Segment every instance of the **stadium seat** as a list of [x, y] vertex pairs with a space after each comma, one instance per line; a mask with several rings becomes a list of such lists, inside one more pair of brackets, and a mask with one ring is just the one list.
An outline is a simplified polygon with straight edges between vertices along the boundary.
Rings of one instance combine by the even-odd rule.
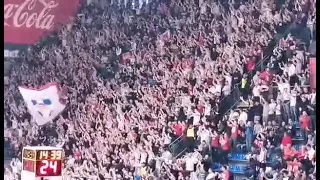
[[244, 174], [245, 172], [245, 170], [246, 166], [242, 165], [231, 165], [229, 166], [231, 171], [236, 174]]
[[230, 156], [229, 160], [232, 161], [245, 162], [249, 160], [246, 158], [247, 154], [241, 153], [231, 153]]
[[216, 172], [220, 172], [222, 167], [223, 166], [219, 163], [213, 163], [211, 167], [212, 171]]
[[298, 144], [292, 146], [297, 150], [300, 151], [302, 147], [302, 145]]
[[296, 132], [295, 137], [292, 139], [297, 140], [304, 140], [302, 133], [303, 132], [299, 129], [297, 129]]

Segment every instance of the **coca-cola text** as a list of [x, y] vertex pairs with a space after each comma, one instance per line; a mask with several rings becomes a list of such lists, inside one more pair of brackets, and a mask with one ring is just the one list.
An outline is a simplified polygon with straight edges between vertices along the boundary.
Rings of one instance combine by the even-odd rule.
[[4, 7], [4, 26], [11, 26], [19, 28], [20, 27], [32, 28], [47, 30], [51, 29], [54, 25], [54, 21], [55, 15], [51, 14], [50, 13], [51, 10], [57, 7], [60, 4], [53, 0], [26, 0], [20, 4], [5, 4]]

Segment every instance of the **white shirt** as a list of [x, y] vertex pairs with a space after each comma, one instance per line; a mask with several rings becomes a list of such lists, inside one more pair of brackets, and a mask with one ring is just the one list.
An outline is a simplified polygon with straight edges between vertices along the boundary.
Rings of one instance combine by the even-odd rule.
[[194, 171], [194, 165], [197, 161], [198, 160], [194, 157], [186, 157], [186, 171]]
[[275, 113], [277, 104], [275, 103], [270, 103], [269, 106], [269, 110], [268, 114], [270, 115]]
[[186, 96], [182, 96], [181, 99], [182, 103], [181, 101], [182, 106], [189, 105], [191, 103], [190, 98], [188, 95], [184, 95]]
[[248, 118], [248, 114], [244, 111], [242, 111], [239, 116], [239, 119], [238, 120], [246, 123]]
[[232, 112], [231, 114], [230, 112], [229, 120], [234, 120], [239, 117], [239, 113], [237, 112]]
[[172, 155], [169, 151], [165, 151], [162, 155], [161, 157], [165, 160], [166, 163], [169, 163], [172, 159]]
[[288, 92], [283, 92], [282, 95], [284, 101], [290, 100], [290, 93]]
[[22, 164], [19, 160], [16, 164], [16, 166], [19, 173], [22, 169]]
[[316, 152], [312, 147], [308, 152], [308, 156], [309, 160], [312, 160], [314, 157]]
[[278, 88], [281, 93], [283, 93], [285, 88], [289, 90], [290, 90], [290, 84], [288, 83], [278, 83]]
[[281, 105], [279, 104], [276, 105], [275, 114], [277, 115], [281, 115]]
[[262, 112], [263, 117], [265, 117], [269, 115], [269, 105], [267, 102], [263, 104], [263, 114]]
[[223, 95], [226, 96], [230, 95], [231, 91], [231, 87], [228, 85], [229, 86], [224, 86], [222, 90], [223, 91]]
[[18, 133], [19, 137], [22, 137], [23, 133], [24, 132], [20, 129], [18, 129]]
[[209, 88], [209, 92], [213, 94], [217, 93], [216, 92], [216, 90], [215, 86], [212, 86]]
[[313, 93], [309, 96], [311, 96], [310, 99], [311, 104], [315, 103], [316, 101], [316, 93]]
[[206, 178], [206, 180], [210, 180], [214, 179], [215, 175], [214, 173], [209, 173]]
[[72, 157], [70, 158], [69, 159], [67, 162], [68, 165], [73, 165], [75, 161], [76, 160]]
[[253, 77], [253, 81], [255, 85], [259, 83], [260, 78], [259, 75], [255, 74]]
[[147, 153], [143, 152], [142, 154], [141, 152], [140, 160], [141, 165], [142, 164], [147, 162]]
[[205, 106], [204, 115], [206, 116], [210, 115], [211, 109], [211, 105], [208, 103], [206, 103]]
[[295, 75], [296, 73], [296, 68], [294, 64], [291, 64], [288, 69], [288, 73], [289, 77]]
[[16, 174], [17, 173], [18, 173], [17, 163], [15, 162], [11, 162], [10, 166], [12, 170], [12, 173]]
[[260, 96], [260, 86], [254, 86], [253, 91], [252, 89], [253, 96]]
[[222, 89], [222, 88], [221, 84], [217, 84], [216, 83], [215, 88], [216, 93], [221, 93]]
[[4, 132], [4, 137], [11, 138], [11, 131], [9, 129], [5, 129]]
[[264, 163], [266, 162], [267, 152], [267, 150], [266, 149], [262, 149], [261, 148], [260, 153], [258, 157], [259, 162]]
[[282, 70], [283, 70], [283, 74], [288, 74], [289, 69], [288, 65], [285, 65]]
[[301, 73], [302, 65], [300, 61], [301, 60], [297, 60], [296, 66], [295, 70], [296, 74], [300, 74]]
[[17, 124], [16, 120], [12, 120], [12, 129], [16, 129], [17, 128]]
[[296, 97], [295, 96], [291, 96], [290, 99], [290, 105], [291, 107], [296, 106]]
[[207, 8], [205, 3], [203, 3], [200, 7], [200, 12], [201, 14], [205, 14], [206, 12], [206, 10]]
[[5, 174], [4, 176], [4, 180], [14, 180], [14, 176], [11, 174]]
[[196, 110], [193, 114], [193, 125], [198, 125], [200, 121], [200, 116], [201, 116], [199, 112], [197, 111]]
[[171, 137], [170, 136], [166, 136], [162, 139], [164, 139], [164, 144], [170, 144], [171, 142]]
[[283, 93], [284, 87], [283, 88], [283, 83], [278, 83], [277, 86], [278, 86], [278, 90], [281, 92], [279, 93]]
[[210, 132], [206, 129], [205, 129], [201, 132], [200, 137], [201, 142], [204, 141], [208, 144], [209, 144], [210, 138]]

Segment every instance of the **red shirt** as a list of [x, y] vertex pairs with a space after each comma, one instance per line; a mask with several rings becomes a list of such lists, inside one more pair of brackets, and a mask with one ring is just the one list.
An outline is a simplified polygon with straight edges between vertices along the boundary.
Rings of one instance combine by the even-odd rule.
[[223, 172], [225, 179], [223, 180], [229, 180], [231, 178], [231, 174], [230, 171], [226, 170]]
[[272, 73], [269, 71], [265, 71], [260, 74], [260, 78], [266, 82], [266, 83], [270, 85], [271, 82], [273, 77]]
[[217, 148], [219, 147], [219, 142], [220, 136], [215, 136], [217, 137], [213, 137], [211, 141], [211, 146]]
[[300, 166], [301, 168], [301, 163], [299, 162], [287, 162], [287, 167], [288, 171], [293, 171], [294, 172], [299, 171]]
[[254, 70], [255, 68], [255, 61], [252, 59], [250, 59], [247, 63], [247, 70], [250, 72]]
[[263, 141], [260, 141], [256, 139], [254, 142], [254, 143], [257, 147], [261, 148], [263, 144]]
[[229, 151], [231, 148], [231, 142], [229, 138], [225, 139], [226, 141], [226, 143], [222, 145], [222, 150], [227, 151]]
[[205, 107], [200, 105], [198, 107], [197, 105], [197, 110], [202, 116], [204, 113]]
[[310, 131], [311, 127], [311, 118], [308, 116], [302, 116], [300, 120], [301, 126], [302, 129]]
[[239, 130], [238, 125], [234, 126], [233, 124], [231, 131], [231, 137], [236, 138], [237, 138], [239, 134]]
[[286, 147], [283, 149], [284, 153], [284, 159], [286, 160], [292, 158], [296, 155], [296, 153], [295, 149], [294, 149], [291, 147]]
[[174, 131], [176, 135], [181, 136], [183, 133], [183, 129], [181, 125], [180, 124], [176, 124], [174, 127]]
[[288, 144], [292, 145], [292, 138], [289, 136], [284, 136], [282, 139], [282, 143], [280, 143], [284, 146], [282, 147], [286, 147]]
[[299, 159], [307, 159], [305, 158], [309, 155], [308, 154], [304, 149], [300, 151], [297, 155]]

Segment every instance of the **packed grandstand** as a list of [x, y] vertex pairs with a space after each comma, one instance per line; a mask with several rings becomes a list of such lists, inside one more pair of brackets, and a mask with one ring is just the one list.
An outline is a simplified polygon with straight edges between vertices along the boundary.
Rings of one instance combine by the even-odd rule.
[[[316, 15], [315, 0], [158, 0], [143, 1], [117, 0], [94, 0], [80, 5], [74, 0], [65, 6], [62, 0], [15, 0], [16, 6], [5, 1], [5, 63], [4, 112], [5, 180], [20, 180], [22, 171], [26, 170], [23, 152], [24, 147], [34, 146], [63, 148], [65, 156], [63, 170], [60, 175], [65, 180], [215, 180], [247, 179], [290, 180], [303, 180], [316, 179], [316, 86], [315, 79], [316, 55], [314, 50], [316, 39]], [[41, 92], [54, 85], [56, 91], [50, 91], [39, 101], [34, 100], [26, 101], [33, 92]], [[47, 116], [35, 107], [45, 107], [51, 108]], [[11, 13], [25, 15], [18, 18]], [[48, 100], [59, 96], [59, 101]]]

